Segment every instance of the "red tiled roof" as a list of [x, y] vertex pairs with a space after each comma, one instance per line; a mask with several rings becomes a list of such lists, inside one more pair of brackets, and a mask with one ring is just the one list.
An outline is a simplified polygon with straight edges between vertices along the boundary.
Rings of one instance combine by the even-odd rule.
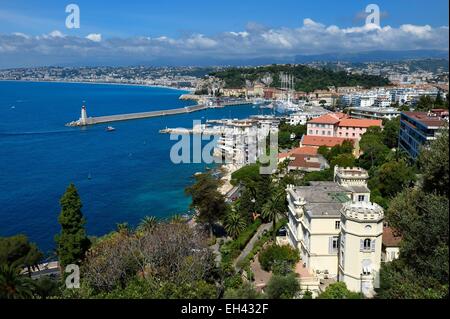
[[358, 119], [343, 119], [339, 122], [338, 126], [341, 127], [356, 127], [367, 128], [376, 126], [377, 127], [382, 127], [382, 120], [359, 119]]
[[308, 155], [294, 155], [294, 160], [290, 162], [289, 166], [291, 167], [304, 168], [320, 168], [321, 166], [322, 165], [318, 162], [312, 162], [307, 160], [312, 157]]
[[324, 115], [309, 121], [308, 123], [315, 124], [337, 124], [339, 121], [339, 117], [333, 114], [327, 114], [325, 115]]
[[382, 240], [384, 246], [387, 247], [399, 247], [402, 237], [397, 234], [395, 230], [394, 230], [390, 227], [384, 227], [383, 231]]
[[278, 154], [278, 158], [280, 159], [293, 156], [296, 155], [303, 155], [316, 156], [318, 153], [318, 149], [310, 146], [304, 146], [306, 147], [301, 147], [293, 149], [291, 151], [283, 153]]
[[348, 140], [352, 140], [347, 138], [333, 137], [310, 136], [309, 136], [305, 135], [307, 136], [303, 136], [302, 143], [303, 146], [311, 146], [318, 147], [323, 146], [332, 147], [337, 145], [341, 145], [344, 141]]
[[279, 153], [278, 155], [278, 159], [286, 158], [292, 155], [291, 154], [290, 152], [285, 152], [283, 153]]
[[345, 114], [340, 112], [335, 112], [337, 113], [332, 113], [323, 115], [308, 122], [308, 123], [317, 124], [337, 124], [339, 121], [349, 117]]
[[314, 156], [318, 154], [318, 150], [316, 148], [308, 146], [304, 146], [306, 147], [301, 147], [293, 149], [290, 153], [294, 155], [307, 155]]

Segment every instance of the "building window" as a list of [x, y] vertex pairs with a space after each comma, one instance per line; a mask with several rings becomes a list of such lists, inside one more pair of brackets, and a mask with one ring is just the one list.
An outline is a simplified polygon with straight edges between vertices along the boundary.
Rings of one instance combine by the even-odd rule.
[[331, 132], [329, 130], [328, 133], [329, 137], [331, 134]]
[[340, 229], [340, 221], [336, 221], [335, 224], [335, 229], [338, 230]]
[[370, 251], [371, 249], [371, 239], [363, 239], [365, 240], [361, 240], [361, 250], [364, 251]]
[[329, 250], [329, 254], [336, 254], [338, 252], [339, 242], [339, 237], [330, 237]]
[[359, 195], [358, 198], [358, 202], [364, 202], [365, 200], [365, 195]]
[[362, 274], [365, 275], [370, 275], [372, 272], [372, 264], [371, 260], [365, 259], [362, 263]]

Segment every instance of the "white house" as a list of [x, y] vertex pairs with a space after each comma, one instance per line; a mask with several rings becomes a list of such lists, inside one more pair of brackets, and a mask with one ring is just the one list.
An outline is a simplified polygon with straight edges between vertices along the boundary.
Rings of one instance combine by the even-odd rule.
[[335, 167], [334, 182], [311, 182], [311, 186], [287, 187], [287, 195], [289, 211], [288, 215], [289, 219], [287, 230], [288, 241], [294, 247], [299, 249], [304, 266], [319, 279], [332, 279], [345, 282], [350, 290], [363, 293], [367, 296], [372, 296], [375, 288], [379, 287], [379, 275], [384, 216], [383, 209], [378, 205], [370, 202], [370, 191], [367, 186], [368, 172], [360, 168], [343, 168]]

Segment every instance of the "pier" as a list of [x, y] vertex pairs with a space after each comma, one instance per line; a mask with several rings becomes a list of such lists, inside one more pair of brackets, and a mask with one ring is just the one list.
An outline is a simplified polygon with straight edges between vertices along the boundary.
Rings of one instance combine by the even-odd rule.
[[248, 101], [235, 101], [233, 102], [226, 102], [219, 105], [213, 105], [209, 106], [204, 104], [174, 109], [147, 112], [124, 114], [96, 117], [87, 117], [86, 107], [83, 104], [80, 119], [66, 124], [66, 126], [73, 127], [85, 126], [123, 121], [158, 117], [183, 114], [201, 111], [206, 109], [230, 106], [247, 105], [253, 103]]

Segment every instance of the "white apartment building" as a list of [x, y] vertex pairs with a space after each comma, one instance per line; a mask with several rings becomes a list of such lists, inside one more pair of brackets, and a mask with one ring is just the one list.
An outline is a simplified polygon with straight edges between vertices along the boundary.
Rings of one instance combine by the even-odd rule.
[[294, 126], [299, 125], [306, 125], [309, 120], [314, 119], [326, 114], [330, 113], [331, 112], [321, 107], [311, 107], [309, 108], [304, 110], [304, 111], [291, 114], [290, 115], [288, 119], [289, 124]]
[[399, 116], [401, 112], [398, 109], [389, 107], [384, 108], [374, 107], [349, 107], [350, 113], [351, 118], [364, 119], [380, 119], [378, 120], [388, 119], [390, 120]]
[[213, 152], [213, 156], [228, 164], [232, 164], [239, 168], [249, 164], [253, 164], [257, 162], [261, 155], [263, 155], [266, 147], [266, 139], [269, 134], [278, 132], [279, 121], [268, 119], [250, 119], [246, 120], [233, 120], [217, 121], [223, 125], [207, 129], [210, 131], [215, 131], [221, 133]]
[[288, 187], [287, 191], [289, 223], [287, 235], [290, 245], [299, 249], [304, 266], [319, 279], [332, 279], [345, 282], [350, 290], [363, 293], [367, 296], [373, 296], [375, 288], [379, 287], [379, 272], [381, 260], [382, 240], [384, 213], [382, 208], [378, 205], [370, 202], [370, 191], [367, 186], [368, 172], [360, 168], [343, 168], [335, 167], [335, 182], [311, 182], [311, 186]]

